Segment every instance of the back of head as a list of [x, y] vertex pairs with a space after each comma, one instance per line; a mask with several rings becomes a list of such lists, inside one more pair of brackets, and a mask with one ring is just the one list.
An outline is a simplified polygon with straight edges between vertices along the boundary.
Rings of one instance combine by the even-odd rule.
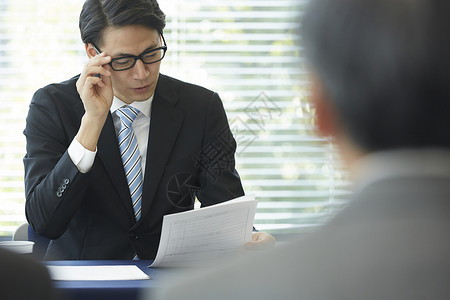
[[161, 35], [165, 25], [165, 15], [161, 10], [156, 0], [88, 0], [84, 3], [79, 20], [79, 26], [82, 40], [85, 44], [90, 43], [100, 46], [102, 45], [102, 34], [105, 29], [109, 27], [118, 28], [130, 25], [140, 25], [148, 28], [157, 30]]
[[450, 26], [450, 2], [439, 0], [312, 0], [303, 18], [302, 26], [303, 40], [308, 61], [320, 80], [328, 99], [337, 113], [340, 125], [354, 143], [367, 152], [399, 148], [450, 147], [450, 135], [447, 131], [450, 113], [450, 56], [448, 52], [450, 44], [450, 36], [447, 31]]
[[12, 253], [6, 250], [0, 249], [0, 283], [1, 299], [23, 299], [46, 300], [57, 299], [57, 293], [50, 278], [49, 272], [45, 266], [31, 258], [23, 256], [23, 254]]

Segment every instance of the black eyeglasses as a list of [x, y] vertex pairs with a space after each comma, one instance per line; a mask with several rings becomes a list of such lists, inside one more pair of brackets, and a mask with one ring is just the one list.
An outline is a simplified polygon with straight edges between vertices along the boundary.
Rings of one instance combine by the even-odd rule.
[[[144, 52], [138, 56], [125, 56], [117, 58], [111, 59], [111, 63], [108, 63], [114, 71], [122, 71], [130, 69], [134, 67], [139, 58], [144, 64], [152, 64], [160, 61], [164, 58], [167, 48], [166, 42], [163, 35], [161, 35], [164, 45], [160, 47], [149, 50]], [[101, 52], [98, 47], [91, 43], [98, 54], [102, 53]]]

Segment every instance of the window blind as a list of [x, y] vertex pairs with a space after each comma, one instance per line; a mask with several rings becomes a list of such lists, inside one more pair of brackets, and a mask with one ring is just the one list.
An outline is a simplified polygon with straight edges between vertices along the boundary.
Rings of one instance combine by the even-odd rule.
[[279, 236], [303, 233], [322, 224], [347, 202], [349, 186], [332, 142], [316, 135], [314, 125], [314, 110], [308, 102], [308, 80], [301, 56], [301, 42], [298, 34], [299, 22], [306, 1], [290, 0], [227, 1], [211, 0], [207, 1], [161, 1], [161, 6], [169, 18], [165, 34], [169, 50], [161, 72], [205, 86], [218, 92], [222, 98], [238, 147], [236, 156], [237, 165], [246, 193], [255, 193], [259, 201], [255, 224], [256, 228]]
[[[226, 109], [232, 131], [238, 144], [236, 156], [238, 170], [247, 194], [254, 193], [259, 201], [255, 224], [256, 228], [279, 236], [304, 233], [323, 223], [346, 203], [348, 195], [348, 184], [332, 142], [317, 136], [314, 129], [314, 109], [308, 102], [308, 80], [301, 56], [301, 41], [298, 35], [299, 20], [306, 1], [300, 0], [219, 1], [161, 0], [159, 4], [167, 16], [167, 26], [164, 33], [169, 49], [160, 69], [162, 73], [209, 88], [219, 93]], [[29, 102], [34, 90], [49, 83], [61, 81], [81, 72], [86, 59], [78, 30], [78, 17], [83, 1], [77, 0], [64, 1], [64, 6], [54, 0], [14, 1], [0, 0], [0, 116], [1, 120], [0, 175], [0, 234], [10, 234], [17, 225], [24, 221], [23, 158], [25, 151], [25, 140], [22, 134]]]
[[79, 0], [66, 0], [62, 2], [54, 0], [0, 0], [0, 235], [11, 235], [17, 226], [26, 221], [24, 210], [25, 197], [23, 180], [24, 174], [22, 158], [25, 154], [25, 138], [22, 132], [25, 127], [25, 120], [32, 95], [39, 88], [53, 82], [58, 82], [69, 78], [80, 72], [84, 64], [83, 46], [77, 30], [78, 26], [78, 17], [83, 1]]

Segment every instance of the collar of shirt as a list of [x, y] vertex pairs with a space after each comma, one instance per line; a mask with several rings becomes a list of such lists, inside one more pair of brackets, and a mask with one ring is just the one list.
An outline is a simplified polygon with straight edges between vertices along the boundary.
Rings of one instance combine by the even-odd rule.
[[137, 109], [148, 118], [150, 118], [151, 110], [151, 105], [154, 97], [154, 93], [148, 100], [142, 101], [138, 101], [131, 103], [133, 104], [128, 104], [124, 102], [115, 96], [114, 96], [112, 105], [111, 106], [110, 111], [113, 115], [118, 108], [129, 105]]

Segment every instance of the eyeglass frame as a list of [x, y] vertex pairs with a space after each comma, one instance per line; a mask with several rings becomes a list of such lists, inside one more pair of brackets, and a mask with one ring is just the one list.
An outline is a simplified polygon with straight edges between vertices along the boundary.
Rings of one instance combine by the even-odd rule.
[[[137, 60], [139, 59], [145, 64], [152, 64], [160, 61], [164, 58], [167, 51], [167, 45], [164, 37], [162, 33], [159, 34], [162, 38], [164, 45], [144, 52], [137, 56], [129, 55], [111, 59], [112, 60], [108, 63], [114, 71], [123, 71], [128, 70], [132, 68], [136, 65]], [[133, 64], [130, 66], [124, 69], [116, 70], [112, 65], [113, 62], [117, 60], [123, 59], [126, 58], [133, 58], [134, 60]], [[149, 53], [159, 51], [159, 50], [163, 50], [163, 54], [161, 58], [153, 62], [147, 63], [142, 59], [143, 56], [148, 54]], [[101, 52], [97, 46], [93, 43], [91, 43], [91, 44], [97, 53], [98, 54], [102, 53]]]

